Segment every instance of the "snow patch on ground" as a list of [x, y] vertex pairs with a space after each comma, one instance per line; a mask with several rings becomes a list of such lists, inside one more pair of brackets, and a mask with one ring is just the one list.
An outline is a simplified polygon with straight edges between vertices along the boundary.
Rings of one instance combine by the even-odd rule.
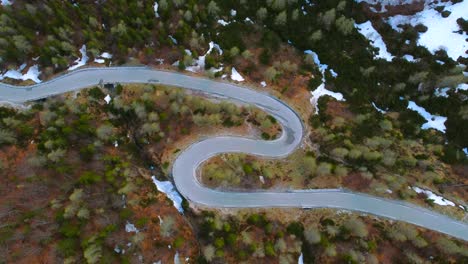
[[111, 97], [108, 93], [105, 98], [104, 97], [104, 101], [107, 103], [105, 104], [109, 104], [112, 98]]
[[301, 254], [298, 259], [298, 264], [304, 264], [303, 259], [303, 254], [301, 251]]
[[37, 83], [43, 82], [39, 79], [40, 72], [38, 66], [36, 65], [29, 67], [28, 71], [24, 74], [20, 73], [26, 68], [26, 64], [22, 64], [17, 70], [8, 70], [4, 75], [0, 74], [0, 80], [4, 80], [2, 79], [7, 78], [26, 81], [24, 80], [31, 80]]
[[[442, 88], [436, 88], [434, 92], [434, 95], [438, 97], [443, 97], [448, 98], [450, 94], [446, 93], [452, 89], [449, 87], [444, 87]], [[468, 90], [468, 84], [464, 83], [462, 83], [455, 87], [455, 93], [459, 92], [457, 91], [460, 90]]]
[[452, 13], [447, 18], [443, 18], [441, 14], [432, 7], [428, 5], [426, 9], [414, 15], [408, 16], [398, 15], [388, 18], [387, 21], [395, 30], [400, 32], [403, 30], [397, 25], [408, 24], [414, 26], [418, 24], [423, 24], [429, 29], [425, 32], [419, 34], [418, 45], [425, 46], [433, 53], [441, 48], [446, 50], [449, 57], [456, 61], [459, 56], [466, 57], [468, 56], [465, 52], [468, 48], [468, 43], [465, 39], [468, 37], [466, 33], [460, 34], [455, 32], [460, 30], [456, 20], [459, 18], [467, 18], [468, 1], [464, 1], [459, 3], [451, 5], [447, 4], [444, 10]]
[[380, 3], [381, 5], [381, 10], [377, 11], [374, 7], [370, 7], [371, 10], [376, 13], [383, 13], [387, 12], [387, 11], [385, 7], [388, 6], [394, 6], [399, 5], [410, 4], [414, 2], [414, 0], [356, 0], [354, 1], [358, 3], [363, 2], [369, 3], [367, 4], [372, 5], [376, 5]]
[[228, 22], [222, 19], [218, 19], [220, 20], [217, 20], [217, 23], [223, 26], [225, 26], [231, 23], [229, 22]]
[[174, 257], [174, 264], [181, 264], [181, 261], [179, 257], [179, 253], [177, 251]]
[[383, 114], [387, 113], [386, 112], [386, 111], [376, 106], [377, 105], [373, 102], [372, 101], [372, 106], [379, 112]]
[[436, 204], [444, 206], [455, 206], [455, 203], [449, 200], [448, 200], [441, 196], [439, 196], [428, 190], [425, 190], [418, 187], [412, 187], [413, 190], [417, 193], [423, 193], [429, 198], [427, 199], [433, 200]]
[[173, 44], [177, 45], [178, 43], [176, 39], [171, 35], [168, 36], [173, 43]]
[[[315, 109], [315, 114], [319, 113], [318, 105], [318, 101], [321, 96], [326, 95], [330, 96], [334, 98], [339, 101], [345, 101], [345, 100], [342, 94], [340, 93], [330, 91], [325, 88], [325, 71], [329, 68], [327, 64], [322, 64], [319, 59], [318, 54], [310, 50], [305, 50], [304, 53], [307, 54], [311, 55], [314, 61], [314, 62], [318, 67], [322, 74], [322, 84], [317, 87], [315, 91], [311, 91], [311, 95], [310, 102]], [[330, 71], [335, 78], [337, 75], [331, 68]]]
[[83, 45], [80, 50], [81, 56], [81, 57], [74, 61], [75, 65], [69, 67], [68, 70], [69, 71], [75, 70], [76, 69], [80, 67], [85, 65], [86, 64], [88, 60], [88, 56], [86, 54], [86, 45]]
[[325, 72], [328, 68], [333, 77], [337, 77], [338, 75], [337, 73], [326, 64], [322, 64], [318, 56], [318, 54], [311, 50], [305, 50], [304, 53], [307, 54], [311, 55], [313, 59], [315, 64], [317, 65], [319, 69], [322, 74], [322, 81], [325, 82]]
[[267, 85], [265, 81], [263, 81], [260, 83], [262, 87], [266, 87]]
[[139, 231], [133, 224], [127, 221], [126, 225], [125, 226], [125, 231], [128, 233], [133, 232], [138, 233]]
[[99, 63], [105, 63], [105, 59], [111, 59], [112, 57], [112, 55], [111, 54], [107, 52], [103, 52], [98, 58], [95, 58], [94, 62]]
[[423, 129], [428, 129], [433, 128], [442, 132], [443, 133], [445, 133], [446, 128], [444, 124], [447, 119], [447, 117], [432, 115], [428, 112], [422, 107], [418, 106], [415, 102], [411, 101], [409, 101], [408, 106], [407, 108], [414, 111], [418, 112], [427, 122], [420, 127]]
[[317, 87], [314, 91], [311, 91], [312, 98], [311, 96], [310, 102], [315, 109], [315, 114], [318, 114], [319, 112], [318, 105], [318, 101], [321, 96], [327, 95], [332, 97], [339, 101], [345, 101], [345, 100], [342, 94], [337, 92], [333, 92], [325, 88], [325, 83], [322, 83], [321, 85]]
[[[321, 63], [317, 53], [316, 53], [311, 50], [305, 50], [304, 53], [307, 54], [311, 55], [313, 59], [315, 64], [317, 65], [319, 69], [322, 73], [323, 77], [326, 69], [328, 69], [328, 65], [327, 64], [323, 64]], [[322, 79], [322, 81], [324, 81], [324, 76]]]
[[164, 62], [164, 59], [160, 58], [156, 58], [155, 61], [159, 63], [161, 66]]
[[155, 176], [152, 176], [153, 183], [155, 184], [158, 190], [159, 191], [166, 194], [169, 199], [173, 201], [173, 204], [176, 209], [181, 213], [183, 213], [182, 202], [182, 198], [178, 192], [176, 190], [173, 184], [169, 181], [158, 181]]
[[107, 52], [104, 52], [99, 56], [105, 59], [111, 59], [112, 58], [112, 54], [111, 54]]
[[458, 90], [464, 90], [462, 91], [468, 90], [468, 84], [466, 83], [461, 83], [463, 84], [459, 84], [456, 88], [455, 92], [458, 92]]
[[414, 56], [407, 54], [405, 55], [403, 55], [402, 58], [410, 62], [414, 62], [417, 61], [414, 57]]
[[376, 31], [371, 22], [372, 21], [367, 21], [367, 22], [360, 24], [355, 24], [355, 26], [361, 34], [367, 38], [371, 42], [372, 46], [379, 48], [379, 51], [375, 58], [381, 58], [391, 62], [394, 56], [390, 54], [387, 50], [386, 44], [383, 40], [381, 35]]
[[232, 17], [236, 16], [237, 12], [236, 10], [232, 9], [230, 11], [231, 16], [234, 16]]
[[231, 74], [230, 78], [235, 81], [241, 82], [245, 80], [244, 79], [238, 72], [234, 67], [232, 67]]
[[223, 67], [215, 68], [211, 67], [213, 68], [208, 69], [214, 73], [220, 72], [225, 68]]
[[446, 93], [451, 89], [448, 87], [444, 87], [446, 88], [436, 88], [434, 94], [435, 96], [440, 97], [444, 97], [446, 98], [450, 96]]
[[[223, 53], [223, 51], [218, 44], [217, 44], [212, 41], [209, 44], [209, 48], [207, 52], [203, 55], [198, 57], [199, 58], [195, 60], [193, 65], [191, 66], [186, 67], [187, 72], [188, 71], [195, 72], [199, 72], [205, 69], [205, 60], [207, 55], [211, 53], [213, 49], [216, 49], [221, 56]], [[191, 55], [192, 54], [190, 50], [186, 50], [187, 55]]]
[[158, 18], [159, 18], [158, 10], [158, 6], [159, 6], [157, 2], [156, 0], [153, 6], [154, 11], [155, 13], [155, 17]]
[[117, 244], [114, 248], [114, 251], [118, 254], [120, 254], [121, 250]]
[[259, 178], [260, 182], [263, 184], [265, 184], [265, 181], [264, 176], [260, 175]]

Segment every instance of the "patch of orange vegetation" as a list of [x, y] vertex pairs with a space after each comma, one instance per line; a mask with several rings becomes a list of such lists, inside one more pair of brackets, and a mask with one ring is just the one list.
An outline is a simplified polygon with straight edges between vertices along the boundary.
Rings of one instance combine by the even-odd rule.
[[361, 173], [357, 172], [352, 172], [347, 175], [347, 176], [343, 178], [343, 185], [347, 188], [358, 191], [362, 191], [367, 190], [372, 180], [362, 177]]
[[326, 113], [331, 116], [334, 117], [341, 117], [345, 119], [346, 120], [353, 120], [355, 115], [350, 111], [345, 103], [333, 100], [329, 100], [327, 104]]
[[[165, 263], [171, 263], [176, 250], [180, 256], [194, 258], [199, 253], [199, 246], [191, 227], [183, 215], [178, 212], [164, 194], [158, 193], [155, 202], [145, 207], [140, 205], [132, 206], [135, 218], [140, 219], [144, 218], [148, 220], [141, 231], [145, 233], [145, 238], [139, 245], [142, 253], [145, 259], [158, 259]], [[160, 232], [160, 217], [171, 217], [175, 219], [173, 230], [175, 232], [169, 237], [163, 237]], [[153, 192], [151, 188], [144, 188], [144, 190], [139, 190], [137, 195], [141, 198], [147, 196], [151, 196]], [[174, 242], [177, 237], [181, 237], [183, 241], [182, 245], [178, 248], [174, 248]]]

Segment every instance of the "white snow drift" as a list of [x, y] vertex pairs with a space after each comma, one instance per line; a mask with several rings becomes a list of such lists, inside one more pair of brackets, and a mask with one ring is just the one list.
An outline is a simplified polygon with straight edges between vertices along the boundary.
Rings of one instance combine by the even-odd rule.
[[155, 13], [155, 17], [158, 18], [159, 18], [158, 9], [159, 6], [156, 0], [153, 6], [154, 11]]
[[370, 7], [371, 10], [376, 13], [383, 13], [387, 12], [386, 6], [393, 6], [406, 4], [410, 4], [414, 2], [414, 0], [356, 0], [354, 1], [359, 3], [361, 2], [365, 2], [369, 4], [370, 5], [376, 5], [380, 3], [381, 5], [381, 10], [377, 10], [373, 7]]
[[451, 201], [446, 199], [443, 197], [439, 196], [428, 190], [425, 190], [418, 187], [412, 187], [413, 190], [417, 193], [424, 193], [428, 198], [429, 199], [434, 201], [434, 203], [439, 205], [446, 206], [455, 206], [455, 203]]
[[[195, 72], [199, 72], [205, 69], [205, 60], [207, 55], [211, 53], [213, 49], [216, 49], [221, 56], [223, 53], [223, 51], [218, 44], [217, 44], [212, 41], [209, 44], [209, 48], [207, 52], [203, 55], [198, 57], [198, 59], [194, 60], [194, 62], [192, 66], [185, 67], [187, 71]], [[192, 54], [190, 50], [186, 50], [187, 55], [191, 55]]]
[[447, 117], [432, 115], [428, 112], [422, 107], [418, 106], [415, 102], [411, 101], [410, 100], [407, 108], [414, 111], [418, 112], [427, 122], [420, 127], [423, 129], [427, 129], [432, 128], [440, 131], [444, 133], [445, 133], [446, 128], [444, 123], [447, 119]]
[[133, 232], [138, 233], [139, 231], [133, 224], [127, 221], [126, 225], [125, 226], [125, 231], [128, 233]]
[[98, 58], [95, 58], [94, 62], [99, 63], [105, 63], [105, 59], [110, 59], [112, 58], [112, 54], [111, 54], [107, 52], [103, 52]]
[[[326, 64], [322, 64], [319, 58], [317, 53], [311, 50], [305, 50], [304, 53], [307, 54], [311, 55], [314, 61], [314, 62], [318, 67], [323, 76], [322, 80], [324, 83], [325, 79], [325, 70], [326, 70], [330, 67]], [[337, 75], [332, 68], [329, 70], [332, 72], [332, 76], [336, 77]]]
[[315, 109], [315, 114], [318, 114], [319, 112], [318, 105], [318, 101], [321, 96], [327, 95], [332, 97], [339, 101], [345, 101], [345, 100], [342, 94], [338, 92], [333, 92], [325, 88], [325, 83], [323, 83], [317, 87], [318, 88], [313, 91], [311, 91], [312, 98], [311, 96], [310, 102]]
[[155, 176], [152, 176], [153, 183], [155, 184], [158, 190], [159, 191], [166, 194], [169, 199], [172, 200], [174, 207], [181, 213], [183, 213], [182, 202], [182, 198], [178, 192], [176, 190], [172, 182], [168, 181], [158, 181]]
[[234, 67], [232, 67], [231, 74], [230, 78], [235, 81], [241, 82], [245, 80], [244, 79], [238, 72]]
[[68, 70], [69, 71], [75, 70], [76, 69], [80, 67], [85, 65], [89, 59], [86, 53], [87, 52], [86, 47], [86, 45], [83, 45], [80, 50], [81, 56], [81, 58], [79, 58], [73, 63], [75, 63], [74, 65], [69, 67]]
[[468, 48], [468, 43], [465, 39], [468, 37], [466, 33], [460, 34], [456, 32], [460, 30], [456, 20], [459, 18], [467, 18], [468, 14], [468, 1], [464, 1], [459, 3], [451, 5], [448, 1], [443, 9], [452, 13], [447, 18], [443, 18], [439, 12], [435, 10], [433, 5], [427, 5], [424, 10], [414, 15], [408, 16], [398, 15], [388, 18], [387, 21], [395, 30], [400, 32], [403, 30], [397, 25], [408, 24], [414, 26], [418, 24], [423, 24], [428, 28], [426, 32], [420, 33], [418, 41], [418, 45], [427, 47], [431, 52], [435, 52], [436, 50], [443, 49], [447, 51], [448, 56], [455, 60], [460, 56], [464, 57], [468, 56], [465, 52]]
[[[319, 59], [318, 54], [310, 50], [305, 50], [304, 53], [307, 54], [311, 55], [314, 61], [314, 62], [318, 67], [322, 74], [322, 84], [317, 87], [314, 91], [311, 91], [311, 95], [310, 102], [314, 108], [315, 110], [315, 114], [319, 113], [318, 105], [318, 101], [321, 96], [327, 95], [332, 97], [339, 101], [345, 101], [345, 100], [342, 94], [337, 92], [333, 92], [325, 88], [325, 71], [329, 68], [327, 64], [322, 64]], [[329, 70], [332, 72], [332, 76], [336, 77], [338, 75], [331, 69]]]
[[9, 70], [5, 73], [4, 74], [0, 74], [0, 80], [4, 80], [2, 79], [7, 78], [26, 81], [24, 80], [31, 80], [37, 83], [40, 83], [41, 81], [38, 76], [39, 76], [41, 72], [40, 73], [39, 69], [37, 65], [30, 66], [28, 70], [25, 74], [20, 73], [26, 68], [26, 64], [22, 64], [17, 70]]
[[367, 38], [371, 42], [372, 46], [379, 48], [379, 51], [375, 58], [379, 58], [384, 59], [391, 62], [394, 56], [390, 54], [387, 50], [386, 44], [383, 40], [381, 35], [377, 32], [370, 21], [366, 22], [361, 24], [355, 24], [355, 26], [361, 34]]

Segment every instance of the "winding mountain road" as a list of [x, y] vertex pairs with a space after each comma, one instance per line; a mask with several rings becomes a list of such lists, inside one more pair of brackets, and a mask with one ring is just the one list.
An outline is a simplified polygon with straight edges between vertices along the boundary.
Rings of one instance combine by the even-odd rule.
[[160, 71], [144, 67], [111, 67], [109, 68], [88, 68], [72, 72], [43, 83], [25, 87], [19, 87], [0, 83], [0, 101], [19, 103], [43, 98], [96, 85], [100, 83], [157, 83], [185, 88], [203, 92], [230, 100], [255, 105], [276, 118], [282, 124], [283, 134], [277, 139], [272, 141], [226, 136], [209, 138], [195, 143], [180, 153], [173, 164], [172, 173], [178, 191], [187, 199], [194, 203], [211, 207], [228, 207], [235, 208], [260, 207], [332, 208], [350, 210], [410, 223], [450, 235], [468, 242], [468, 224], [453, 219], [446, 216], [409, 203], [370, 196], [365, 194], [351, 192], [337, 189], [309, 190], [301, 190], [282, 192], [273, 191], [235, 192], [223, 192], [202, 186], [195, 176], [200, 164], [210, 158], [221, 153], [236, 152], [268, 157], [283, 157], [288, 155], [300, 145], [303, 135], [303, 126], [300, 118], [289, 106], [268, 94], [232, 84], [194, 77], [172, 72]]

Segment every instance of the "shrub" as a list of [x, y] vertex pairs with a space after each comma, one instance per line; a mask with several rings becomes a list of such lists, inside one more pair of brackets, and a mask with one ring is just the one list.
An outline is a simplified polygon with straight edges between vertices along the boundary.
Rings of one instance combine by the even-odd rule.
[[269, 256], [274, 256], [276, 255], [274, 247], [272, 242], [271, 241], [267, 241], [265, 244], [264, 248], [265, 252], [266, 255]]
[[344, 223], [344, 227], [353, 235], [359, 237], [365, 237], [369, 234], [368, 233], [367, 227], [363, 221], [357, 218], [351, 218]]
[[304, 228], [302, 224], [298, 222], [293, 222], [287, 226], [287, 232], [294, 235], [299, 238], [303, 236], [304, 230]]
[[78, 180], [81, 184], [83, 184], [87, 185], [96, 183], [102, 180], [102, 177], [96, 173], [91, 171], [87, 171], [83, 173]]
[[207, 261], [210, 262], [214, 259], [215, 255], [215, 251], [216, 251], [215, 247], [211, 245], [209, 245], [203, 248], [203, 254]]
[[97, 100], [102, 100], [105, 96], [105, 95], [100, 88], [96, 87], [92, 88], [88, 90], [88, 95], [93, 98]]
[[321, 237], [320, 233], [317, 229], [316, 227], [308, 227], [304, 232], [304, 236], [308, 243], [309, 242], [311, 244], [316, 244], [320, 242], [321, 241]]

